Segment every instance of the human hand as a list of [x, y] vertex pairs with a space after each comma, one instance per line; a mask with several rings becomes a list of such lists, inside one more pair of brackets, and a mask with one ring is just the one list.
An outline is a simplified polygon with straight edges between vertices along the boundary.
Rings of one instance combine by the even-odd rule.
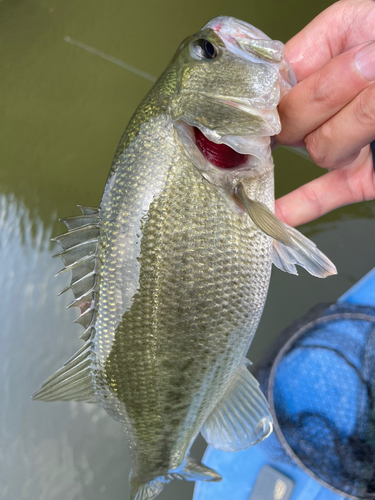
[[326, 174], [306, 184], [276, 201], [276, 215], [291, 226], [299, 225], [310, 221], [340, 206], [375, 198], [375, 180], [373, 160], [370, 144], [375, 138], [375, 40], [375, 0], [340, 0], [321, 13], [300, 32], [287, 43], [285, 53], [294, 68], [298, 83], [282, 100], [279, 106], [282, 130], [276, 139], [280, 144], [299, 147], [305, 146], [312, 160], [318, 165], [329, 170]]

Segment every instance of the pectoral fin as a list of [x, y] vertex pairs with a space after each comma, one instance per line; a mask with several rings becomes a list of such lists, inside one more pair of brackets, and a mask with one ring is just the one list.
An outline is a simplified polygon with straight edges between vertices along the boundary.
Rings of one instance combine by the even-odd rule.
[[242, 362], [232, 382], [232, 383], [208, 418], [201, 430], [201, 432], [207, 443], [218, 449], [225, 451], [236, 451], [244, 449], [256, 444], [268, 436], [272, 431], [272, 418], [268, 408], [268, 403], [261, 391], [258, 383], [251, 373], [250, 373]]
[[323, 278], [337, 273], [336, 267], [316, 246], [313, 242], [304, 236], [298, 231], [290, 226], [282, 222], [263, 204], [248, 198], [242, 185], [240, 183], [236, 190], [235, 196], [239, 202], [243, 205], [254, 224], [263, 232], [274, 239], [273, 254], [273, 263], [281, 270], [294, 274], [298, 274], [295, 265], [297, 264], [304, 268], [311, 274], [317, 277]]

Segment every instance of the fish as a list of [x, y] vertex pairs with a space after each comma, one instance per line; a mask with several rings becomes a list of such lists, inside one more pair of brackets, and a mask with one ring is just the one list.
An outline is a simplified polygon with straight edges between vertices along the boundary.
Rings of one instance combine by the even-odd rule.
[[271, 139], [281, 128], [277, 108], [280, 98], [296, 83], [293, 71], [284, 54], [284, 46], [248, 23], [228, 16], [211, 19], [200, 31], [184, 39], [168, 66], [138, 107], [122, 136], [112, 164], [99, 208], [79, 206], [83, 215], [62, 219], [69, 231], [53, 239], [63, 248], [58, 255], [66, 265], [61, 272], [72, 271], [71, 284], [62, 291], [72, 290], [75, 300], [67, 307], [78, 307], [81, 315], [75, 320], [84, 327], [82, 347], [56, 372], [44, 382], [32, 398], [44, 401], [72, 400], [98, 404], [124, 427], [131, 453], [130, 500], [152, 500], [173, 479], [220, 481], [222, 476], [194, 458], [189, 451], [199, 431], [210, 445], [225, 451], [239, 451], [257, 443], [272, 433], [272, 419], [267, 402], [250, 370], [246, 354], [260, 320], [268, 290], [272, 263], [284, 271], [297, 275], [297, 264], [316, 277], [325, 277], [336, 273], [336, 267], [312, 242], [295, 229], [281, 222], [274, 214], [274, 184]]

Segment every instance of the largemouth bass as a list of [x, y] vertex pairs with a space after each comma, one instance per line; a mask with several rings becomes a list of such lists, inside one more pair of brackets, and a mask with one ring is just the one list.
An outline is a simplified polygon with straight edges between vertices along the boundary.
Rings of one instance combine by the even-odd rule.
[[257, 443], [271, 433], [272, 422], [267, 403], [256, 381], [248, 370], [245, 356], [260, 319], [267, 293], [272, 263], [285, 271], [296, 274], [297, 263], [316, 276], [323, 277], [336, 272], [334, 265], [302, 234], [279, 221], [274, 214], [273, 163], [269, 138], [281, 131], [277, 107], [280, 98], [293, 84], [293, 71], [283, 55], [283, 43], [272, 40], [251, 25], [230, 17], [218, 17], [183, 42], [168, 67], [135, 112], [119, 144], [99, 208], [81, 207], [82, 216], [63, 219], [69, 231], [54, 239], [64, 248], [59, 255], [72, 273], [71, 288], [81, 313], [77, 321], [85, 327], [83, 347], [44, 383], [32, 398], [46, 401], [65, 400], [96, 402], [125, 427], [132, 457], [131, 500], [149, 500], [158, 495], [166, 482], [174, 478], [220, 481], [220, 475], [193, 459], [188, 451], [200, 431], [208, 443], [222, 450], [236, 451]]

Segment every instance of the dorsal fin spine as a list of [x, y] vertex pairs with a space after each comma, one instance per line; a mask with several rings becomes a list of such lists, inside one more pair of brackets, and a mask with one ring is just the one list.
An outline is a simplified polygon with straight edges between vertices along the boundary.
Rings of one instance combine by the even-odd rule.
[[72, 274], [71, 282], [68, 287], [64, 288], [60, 294], [70, 289], [74, 295], [74, 300], [66, 307], [81, 307], [81, 314], [75, 321], [83, 326], [85, 330], [81, 336], [82, 339], [86, 341], [93, 337], [95, 333], [95, 327], [96, 305], [98, 298], [99, 283], [98, 274], [100, 272], [101, 262], [98, 254], [100, 230], [99, 208], [79, 206], [82, 215], [64, 218], [60, 220], [68, 227], [68, 232], [61, 235], [52, 240], [59, 243], [63, 250], [55, 255], [62, 259], [65, 266], [58, 274], [71, 270]]
[[[59, 292], [59, 296], [69, 290], [73, 290], [74, 292], [74, 286], [76, 286], [81, 283], [86, 279], [91, 278], [96, 275], [96, 274], [95, 270], [88, 273], [81, 278], [76, 280], [71, 283], [61, 291]], [[95, 285], [97, 281], [98, 280], [95, 280]]]
[[98, 243], [98, 239], [97, 238], [93, 238], [91, 239], [90, 239], [81, 243], [79, 243], [62, 251], [58, 253], [53, 255], [52, 258], [61, 258], [66, 255], [72, 252], [73, 251], [83, 247], [90, 244], [95, 243], [97, 244]]
[[95, 296], [96, 286], [94, 286], [91, 288], [86, 292], [66, 306], [68, 308], [81, 306], [82, 302], [85, 302], [85, 298], [86, 300], [92, 292], [94, 296], [93, 299], [94, 301]]
[[94, 326], [90, 325], [83, 333], [79, 338], [85, 341], [86, 341], [91, 338], [95, 336], [95, 330]]
[[94, 307], [89, 307], [77, 318], [74, 321], [74, 323], [78, 323], [82, 325], [86, 330], [89, 326], [93, 324], [95, 318], [95, 314], [96, 310]]
[[83, 215], [99, 214], [99, 208], [97, 207], [92, 207], [80, 205], [77, 205], [77, 206], [81, 211]]
[[73, 269], [81, 264], [91, 260], [94, 259], [98, 259], [97, 255], [93, 254], [91, 255], [86, 256], [67, 266], [62, 269], [55, 275], [56, 277], [65, 272]]
[[72, 271], [71, 283], [61, 293], [71, 289], [75, 298], [67, 307], [80, 306], [81, 314], [75, 321], [86, 328], [81, 337], [85, 340], [84, 344], [59, 370], [45, 381], [37, 392], [33, 395], [33, 399], [48, 401], [65, 400], [75, 400], [91, 402], [96, 402], [94, 379], [92, 375], [93, 347], [91, 340], [95, 334], [96, 304], [98, 299], [99, 275], [101, 264], [99, 253], [100, 223], [99, 210], [91, 207], [79, 207], [84, 215], [62, 219], [62, 221], [68, 228], [68, 232], [52, 239], [64, 249], [54, 256], [63, 259], [65, 266], [57, 275], [70, 270]]
[[[94, 229], [99, 227], [99, 225], [95, 224], [85, 224], [85, 225], [72, 229], [71, 229], [67, 232], [52, 238], [51, 237], [51, 241], [56, 242], [60, 244], [60, 241], [63, 241], [73, 234], [81, 233], [86, 231], [89, 229]], [[61, 246], [64, 248], [62, 244]]]
[[92, 224], [96, 225], [97, 219], [97, 215], [93, 214], [95, 215], [86, 215], [74, 216], [60, 219], [60, 222], [64, 223], [69, 230], [72, 230], [77, 228], [86, 226]]
[[85, 310], [85, 311], [81, 313], [79, 317], [74, 320], [74, 323], [77, 323], [81, 322], [79, 320], [90, 314], [94, 309], [94, 308], [89, 307], [89, 308]]

